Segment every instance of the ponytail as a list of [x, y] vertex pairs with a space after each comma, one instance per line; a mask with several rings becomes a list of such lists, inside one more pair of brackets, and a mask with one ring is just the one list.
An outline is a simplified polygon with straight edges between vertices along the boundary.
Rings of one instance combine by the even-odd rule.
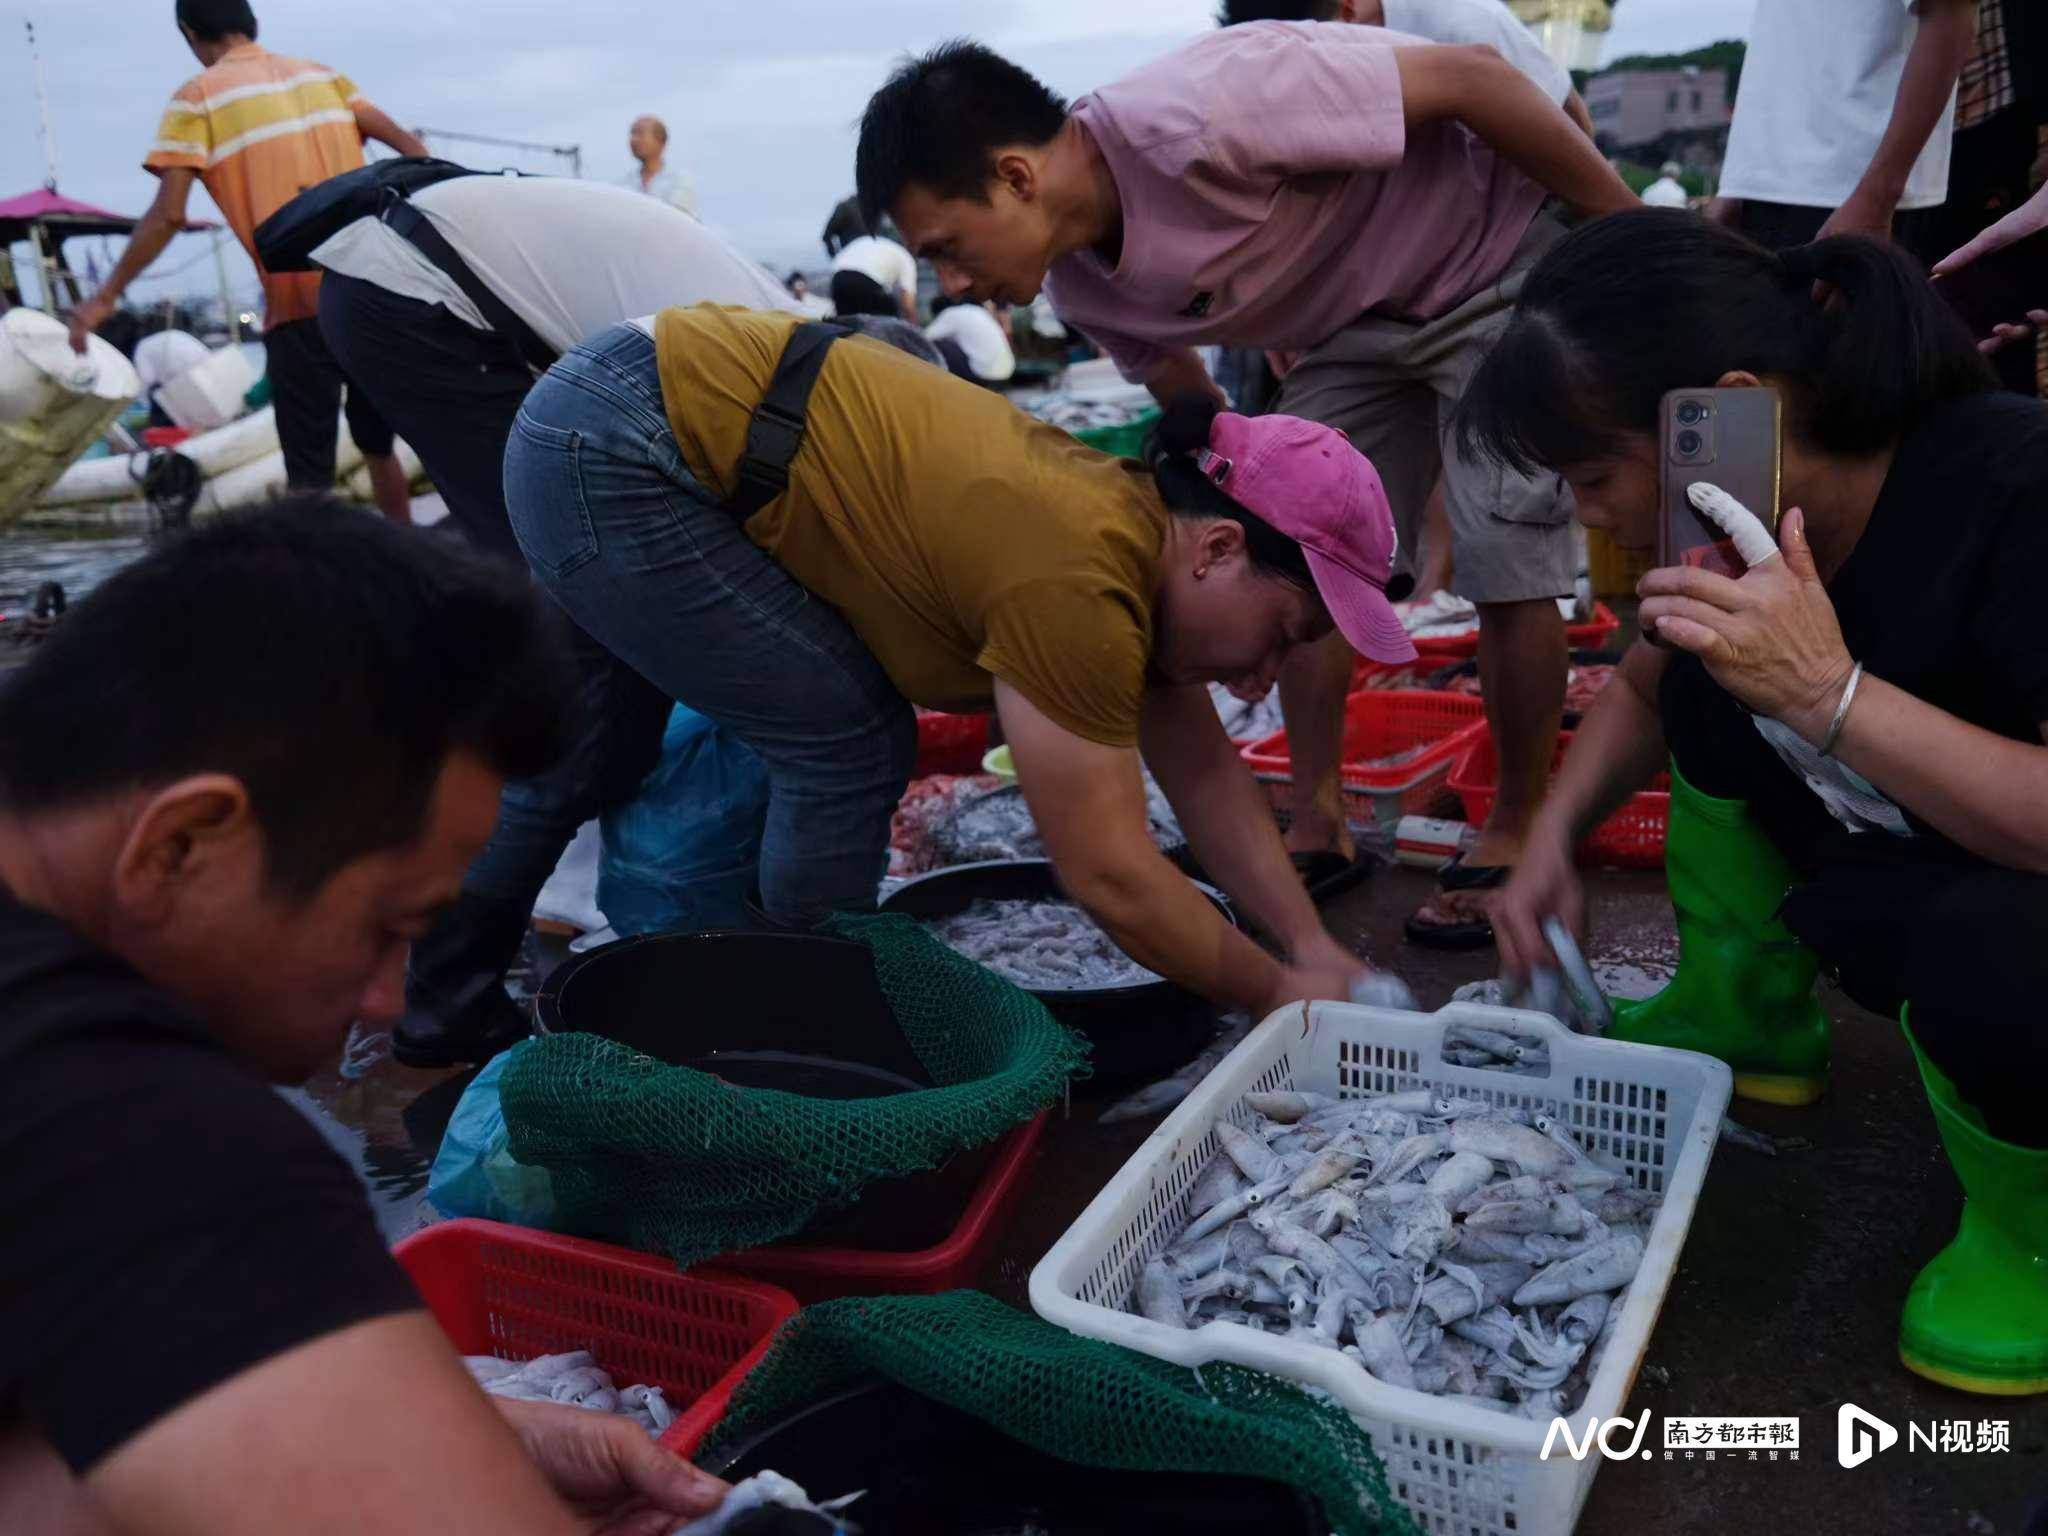
[[1777, 260], [1795, 304], [1811, 305], [1810, 367], [1805, 371], [1807, 394], [1800, 425], [1804, 436], [1823, 449], [1844, 454], [1865, 454], [1895, 443], [1931, 406], [1994, 387], [1996, 382], [1963, 323], [1907, 254], [1892, 244], [1858, 236], [1837, 236], [1780, 253]]
[[1527, 278], [1514, 317], [1468, 386], [1455, 422], [1460, 447], [1530, 473], [1614, 456], [1629, 433], [1656, 433], [1662, 396], [1673, 389], [1708, 387], [1729, 370], [1767, 376], [1785, 389], [1789, 424], [1800, 436], [1826, 451], [1860, 455], [1897, 442], [1935, 405], [1994, 388], [1996, 381], [1961, 322], [1905, 254], [1889, 244], [1854, 236], [1836, 237], [1776, 254], [1735, 232], [1683, 210], [1641, 209], [1605, 217], [1580, 228], [1546, 253]]
[[1175, 397], [1163, 406], [1160, 420], [1148, 435], [1143, 454], [1168, 512], [1192, 519], [1226, 519], [1237, 522], [1244, 531], [1248, 557], [1258, 573], [1287, 581], [1312, 593], [1317, 588], [1300, 545], [1223, 492], [1196, 464], [1195, 455], [1209, 445], [1211, 427], [1223, 408], [1214, 395], [1205, 393]]

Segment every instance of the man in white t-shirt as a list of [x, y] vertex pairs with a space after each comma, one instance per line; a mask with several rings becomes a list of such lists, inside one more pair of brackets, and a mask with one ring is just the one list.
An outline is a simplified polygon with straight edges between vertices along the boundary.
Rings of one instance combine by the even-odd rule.
[[839, 316], [866, 314], [901, 318], [915, 323], [917, 304], [917, 263], [911, 252], [895, 240], [864, 234], [846, 243], [833, 258], [831, 298]]
[[1718, 196], [1709, 212], [1776, 250], [1850, 232], [1897, 239], [1916, 248], [1924, 220], [1911, 215], [1940, 206], [1946, 198], [1955, 86], [1974, 39], [1976, 0], [1763, 0], [1752, 23]]
[[[713, 302], [779, 310], [797, 307], [779, 282], [698, 221], [660, 201], [585, 180], [478, 175], [438, 182], [409, 199], [470, 270], [555, 354], [612, 324], [680, 303]], [[321, 312], [322, 333], [350, 376], [390, 414], [422, 419], [400, 433], [422, 457], [458, 524], [473, 541], [517, 559], [498, 481], [506, 432], [532, 377], [512, 341], [499, 335], [458, 283], [387, 223], [366, 217], [341, 230], [312, 254], [328, 275]]]
[[1555, 100], [1590, 139], [1594, 131], [1590, 114], [1565, 69], [1549, 56], [1501, 0], [1224, 0], [1217, 19], [1225, 26], [1260, 20], [1338, 22], [1376, 26], [1443, 44], [1484, 44], [1493, 48]]
[[629, 131], [629, 151], [637, 162], [636, 167], [621, 178], [620, 185], [658, 200], [694, 217], [697, 211], [694, 183], [685, 171], [667, 162], [668, 129], [659, 117], [644, 115], [635, 119]]
[[[501, 469], [515, 418], [535, 375], [516, 342], [499, 331], [458, 283], [387, 223], [366, 217], [318, 246], [313, 258], [324, 269], [319, 320], [327, 344], [347, 374], [418, 454], [450, 510], [450, 523], [478, 546], [524, 564], [506, 514]], [[596, 332], [678, 305], [706, 302], [785, 310], [796, 307], [780, 283], [692, 217], [653, 198], [583, 180], [476, 175], [436, 183], [409, 199], [477, 280], [532, 334], [538, 352], [564, 352]], [[527, 1021], [505, 992], [502, 980], [522, 941], [535, 897], [581, 822], [632, 796], [657, 760], [670, 701], [571, 626], [587, 719], [575, 750], [549, 775], [508, 786], [492, 842], [471, 870], [458, 903], [412, 948], [405, 1016], [394, 1029], [394, 1053], [406, 1064], [431, 1067], [484, 1059], [527, 1033]]]
[[937, 346], [951, 372], [975, 382], [995, 384], [1009, 380], [1016, 371], [1016, 360], [1008, 334], [989, 306], [965, 300], [950, 300], [942, 297], [934, 303], [934, 318], [925, 328], [925, 336]]

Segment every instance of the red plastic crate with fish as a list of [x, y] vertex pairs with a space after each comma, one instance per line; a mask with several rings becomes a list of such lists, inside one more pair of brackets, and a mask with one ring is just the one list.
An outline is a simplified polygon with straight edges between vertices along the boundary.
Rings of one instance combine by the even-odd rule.
[[[1620, 618], [1603, 602], [1595, 601], [1590, 618], [1580, 622], [1568, 622], [1566, 626], [1567, 645], [1574, 650], [1601, 650], [1606, 648], [1621, 628]], [[1412, 640], [1423, 661], [1442, 663], [1477, 656], [1478, 632], [1476, 617], [1470, 629], [1450, 634], [1418, 636]]]
[[453, 1346], [461, 1353], [522, 1361], [546, 1354], [587, 1349], [617, 1383], [658, 1385], [677, 1414], [660, 1443], [688, 1457], [722, 1414], [732, 1392], [765, 1351], [776, 1329], [799, 1309], [795, 1297], [772, 1284], [708, 1270], [680, 1273], [673, 1262], [600, 1243], [475, 1218], [441, 1223], [400, 1241], [393, 1250]]
[[[1446, 779], [1453, 762], [1466, 749], [1472, 731], [1485, 732], [1483, 706], [1479, 698], [1421, 690], [1363, 690], [1347, 698], [1341, 764], [1341, 791], [1347, 822], [1359, 829], [1395, 824], [1404, 815], [1427, 814], [1446, 798]], [[1245, 747], [1240, 755], [1263, 786], [1283, 824], [1291, 810], [1291, 754], [1287, 733], [1281, 732]]]
[[[1668, 773], [1659, 771], [1648, 788], [1634, 794], [1580, 843], [1576, 853], [1580, 864], [1632, 868], [1662, 868], [1670, 803]], [[1475, 826], [1484, 823], [1496, 798], [1499, 776], [1497, 750], [1489, 732], [1482, 727], [1450, 771], [1448, 786], [1463, 801], [1467, 821]], [[1561, 731], [1552, 763], [1553, 776], [1571, 741], [1573, 732]]]

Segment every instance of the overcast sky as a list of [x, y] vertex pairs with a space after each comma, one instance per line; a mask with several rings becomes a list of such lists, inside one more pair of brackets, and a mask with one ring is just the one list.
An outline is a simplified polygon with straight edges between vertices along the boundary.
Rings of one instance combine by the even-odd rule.
[[[779, 268], [823, 259], [817, 235], [832, 204], [851, 190], [855, 119], [896, 56], [968, 30], [1072, 96], [1112, 79], [1211, 25], [1214, 0], [908, 0], [656, 3], [652, 0], [255, 0], [264, 45], [340, 69], [401, 123], [582, 147], [585, 176], [616, 178], [629, 168], [625, 134], [634, 114], [653, 111], [669, 123], [672, 155], [697, 181], [701, 214], [755, 257]], [[141, 213], [156, 185], [139, 167], [167, 97], [198, 68], [173, 25], [173, 0], [0, 0], [0, 197], [36, 187], [46, 177], [23, 20], [38, 28], [62, 191], [125, 213]], [[1675, 51], [1746, 33], [1755, 0], [1620, 0], [1605, 55]], [[138, 297], [214, 287], [204, 243], [184, 236], [157, 263], [163, 277], [130, 290]], [[473, 164], [562, 170], [562, 161], [429, 140], [438, 153]], [[253, 273], [237, 248], [230, 257], [231, 282], [253, 299]]]

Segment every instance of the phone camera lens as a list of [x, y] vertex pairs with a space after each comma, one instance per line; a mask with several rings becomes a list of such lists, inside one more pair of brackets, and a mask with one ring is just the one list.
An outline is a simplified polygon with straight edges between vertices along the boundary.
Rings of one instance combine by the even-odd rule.
[[1675, 446], [1680, 454], [1690, 456], [1699, 453], [1703, 445], [1703, 438], [1699, 432], [1692, 430], [1683, 430], [1676, 435]]
[[1702, 420], [1706, 414], [1705, 409], [1701, 402], [1694, 400], [1685, 400], [1680, 402], [1676, 409], [1676, 419], [1683, 424], [1694, 424]]

